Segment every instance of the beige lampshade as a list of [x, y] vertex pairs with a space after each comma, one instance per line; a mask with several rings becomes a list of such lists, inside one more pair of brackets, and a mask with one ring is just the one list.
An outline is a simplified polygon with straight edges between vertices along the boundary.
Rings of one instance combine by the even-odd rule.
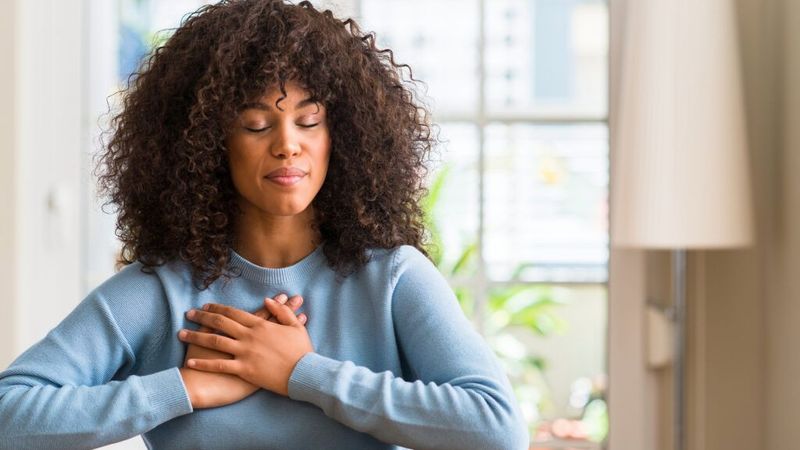
[[751, 243], [753, 234], [752, 212], [745, 123], [736, 27], [732, 0], [637, 0], [627, 2], [619, 98], [614, 119], [615, 144], [612, 170], [611, 245], [651, 248], [720, 248], [746, 246]]

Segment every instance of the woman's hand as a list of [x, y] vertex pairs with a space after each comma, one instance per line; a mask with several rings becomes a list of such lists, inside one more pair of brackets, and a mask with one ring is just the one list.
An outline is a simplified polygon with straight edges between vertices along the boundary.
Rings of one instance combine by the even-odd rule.
[[[186, 366], [186, 360], [191, 359], [232, 359], [232, 355], [196, 345], [190, 344], [187, 349], [183, 367], [179, 369], [190, 396], [193, 408], [198, 409], [222, 406], [242, 400], [258, 390], [258, 386], [252, 384], [235, 375], [202, 371], [193, 369]], [[294, 314], [302, 304], [303, 300], [301, 296], [295, 296], [287, 300], [287, 295], [280, 294], [274, 299], [281, 304], [287, 303]], [[278, 323], [278, 319], [265, 308], [261, 308], [252, 314], [263, 320], [268, 320], [274, 323]], [[307, 321], [307, 316], [302, 313], [296, 317], [303, 325]], [[214, 332], [209, 328], [202, 326], [198, 331], [205, 332]]]
[[265, 321], [250, 313], [228, 306], [217, 304], [206, 304], [203, 310], [191, 310], [186, 314], [189, 319], [207, 327], [224, 332], [225, 336], [217, 334], [182, 329], [178, 337], [186, 342], [233, 355], [233, 359], [189, 359], [187, 363], [188, 367], [209, 372], [235, 375], [257, 386], [285, 396], [288, 395], [288, 380], [297, 362], [307, 353], [314, 351], [312, 343], [306, 329], [289, 307], [271, 299], [265, 299], [267, 311], [277, 318], [279, 323]]

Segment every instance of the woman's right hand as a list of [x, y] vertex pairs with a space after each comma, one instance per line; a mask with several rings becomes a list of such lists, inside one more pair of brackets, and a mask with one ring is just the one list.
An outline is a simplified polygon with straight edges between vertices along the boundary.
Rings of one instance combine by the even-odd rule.
[[[184, 364], [189, 358], [204, 359], [231, 359], [232, 355], [191, 344], [187, 348], [183, 366], [179, 369], [194, 409], [218, 407], [237, 402], [247, 397], [256, 391], [258, 387], [234, 375], [201, 371], [189, 368]], [[280, 294], [274, 299], [281, 303], [287, 303], [295, 313], [304, 301], [300, 295], [287, 299], [286, 294]], [[281, 323], [263, 307], [252, 314], [266, 320]], [[307, 316], [302, 313], [297, 317], [303, 325], [307, 322]], [[209, 332], [213, 331], [205, 327], [200, 327], [199, 331]]]

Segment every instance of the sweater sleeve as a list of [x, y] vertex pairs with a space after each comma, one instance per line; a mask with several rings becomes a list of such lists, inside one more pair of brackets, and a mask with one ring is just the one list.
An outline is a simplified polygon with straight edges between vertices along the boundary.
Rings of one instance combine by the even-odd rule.
[[[139, 435], [173, 418], [193, 411], [177, 367], [142, 376], [134, 375], [119, 380], [137, 361], [128, 339], [115, 319], [111, 300], [96, 288], [60, 323], [41, 340], [23, 353], [0, 375], [0, 449], [95, 448]], [[146, 295], [148, 291], [128, 292], [132, 296]]]
[[509, 382], [493, 353], [463, 314], [450, 287], [432, 263], [414, 248], [404, 247], [399, 250], [396, 285], [393, 294], [392, 313], [400, 346], [414, 379], [408, 381], [388, 371], [377, 373], [348, 361], [338, 361], [313, 352], [306, 355], [299, 361], [289, 380], [289, 398], [311, 402], [319, 407], [330, 417], [356, 430], [368, 433], [380, 440], [416, 449], [459, 449], [470, 448], [516, 450], [529, 448], [529, 437], [527, 427], [516, 404]]

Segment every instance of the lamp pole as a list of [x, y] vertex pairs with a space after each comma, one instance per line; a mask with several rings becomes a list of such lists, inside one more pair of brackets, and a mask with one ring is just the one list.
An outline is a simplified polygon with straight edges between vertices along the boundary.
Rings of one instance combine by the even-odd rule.
[[673, 412], [673, 429], [674, 449], [679, 450], [685, 450], [685, 364], [686, 354], [686, 249], [673, 249], [672, 254], [672, 280], [673, 302], [674, 340], [674, 353], [673, 372], [674, 388], [673, 397], [674, 401]]

